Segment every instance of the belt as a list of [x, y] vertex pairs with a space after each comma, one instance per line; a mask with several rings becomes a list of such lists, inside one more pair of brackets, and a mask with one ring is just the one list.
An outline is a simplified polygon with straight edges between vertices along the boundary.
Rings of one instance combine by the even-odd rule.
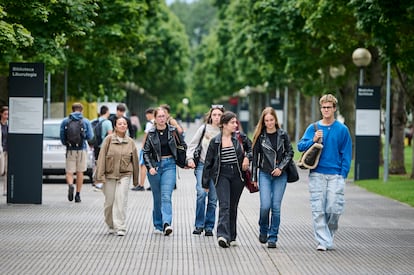
[[173, 158], [173, 156], [171, 155], [167, 155], [169, 156], [162, 156], [161, 159], [166, 159]]
[[223, 163], [222, 162], [221, 167], [226, 167], [230, 168], [237, 167], [237, 164], [235, 163]]

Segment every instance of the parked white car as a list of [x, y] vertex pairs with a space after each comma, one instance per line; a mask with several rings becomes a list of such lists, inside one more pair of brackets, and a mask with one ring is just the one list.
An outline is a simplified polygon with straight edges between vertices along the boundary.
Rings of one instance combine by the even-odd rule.
[[[50, 175], [64, 175], [66, 162], [65, 163], [66, 146], [63, 145], [60, 140], [60, 126], [63, 119], [44, 119], [43, 146], [43, 175], [47, 176]], [[94, 168], [94, 155], [93, 150], [88, 145], [88, 150], [87, 171], [84, 173], [90, 178], [91, 182]]]

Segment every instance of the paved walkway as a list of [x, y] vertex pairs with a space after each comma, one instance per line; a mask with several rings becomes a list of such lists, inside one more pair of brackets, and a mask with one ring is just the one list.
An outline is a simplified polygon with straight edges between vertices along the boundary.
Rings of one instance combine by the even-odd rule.
[[[340, 227], [335, 240], [336, 250], [318, 253], [313, 236], [306, 174], [301, 174], [301, 181], [288, 185], [283, 203], [278, 249], [268, 249], [266, 245], [260, 244], [257, 238], [258, 230], [259, 196], [244, 191], [241, 198], [238, 221], [238, 246], [224, 249], [217, 245], [216, 238], [192, 235], [195, 207], [194, 177], [191, 170], [180, 170], [177, 188], [173, 195], [174, 233], [168, 237], [153, 232], [151, 213], [152, 198], [150, 191], [140, 192], [129, 191], [128, 230], [126, 237], [107, 235], [103, 219], [103, 193], [94, 192], [90, 184], [86, 184], [82, 193], [82, 203], [68, 202], [66, 198], [67, 188], [65, 184], [43, 184], [43, 203], [39, 205], [6, 204], [5, 196], [0, 198], [0, 274], [198, 274], [406, 274], [414, 274], [414, 208], [386, 198], [369, 193], [351, 183], [346, 184], [346, 211], [340, 221]], [[188, 131], [188, 138], [196, 131], [193, 124]]]

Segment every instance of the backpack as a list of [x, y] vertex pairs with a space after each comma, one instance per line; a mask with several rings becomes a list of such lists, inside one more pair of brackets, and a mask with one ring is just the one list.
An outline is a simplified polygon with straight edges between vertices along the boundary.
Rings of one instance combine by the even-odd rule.
[[94, 134], [94, 136], [92, 144], [95, 147], [93, 148], [98, 148], [102, 143], [103, 142], [102, 135], [102, 126], [103, 122], [107, 119], [104, 119], [100, 121], [98, 120], [92, 125]]
[[83, 146], [85, 138], [85, 130], [84, 126], [83, 119], [78, 120], [70, 119], [69, 120], [65, 127], [66, 145], [71, 148], [83, 148]]

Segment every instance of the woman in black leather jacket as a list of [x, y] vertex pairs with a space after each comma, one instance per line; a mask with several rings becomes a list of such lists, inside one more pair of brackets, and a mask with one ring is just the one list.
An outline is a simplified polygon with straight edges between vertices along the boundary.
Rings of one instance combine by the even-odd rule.
[[235, 244], [237, 233], [237, 210], [240, 197], [244, 187], [244, 181], [241, 173], [249, 168], [249, 160], [248, 156], [251, 152], [251, 147], [245, 135], [244, 149], [234, 134], [238, 125], [236, 116], [233, 112], [225, 111], [221, 117], [220, 123], [221, 133], [219, 134], [210, 141], [205, 160], [203, 172], [202, 186], [208, 193], [209, 183], [211, 179], [215, 183], [219, 205], [219, 215], [217, 229], [218, 245], [224, 248], [228, 247], [232, 244]]
[[143, 149], [143, 154], [145, 165], [147, 169], [147, 174], [153, 197], [153, 224], [157, 232], [162, 232], [167, 236], [171, 234], [173, 230], [171, 225], [172, 223], [172, 194], [176, 181], [176, 164], [175, 160], [177, 155], [177, 150], [174, 135], [180, 139], [181, 146], [187, 147], [182, 136], [177, 131], [175, 127], [166, 123], [167, 119], [167, 112], [162, 108], [158, 108], [154, 112], [155, 126], [148, 132]]
[[281, 204], [286, 187], [287, 181], [287, 174], [285, 170], [292, 158], [294, 153], [288, 134], [284, 130], [280, 128], [275, 110], [270, 107], [266, 107], [263, 111], [255, 130], [253, 137], [253, 151], [252, 174], [252, 181], [256, 186], [259, 181], [260, 199], [260, 209], [259, 228], [260, 226], [259, 241], [262, 243], [268, 243], [268, 248], [276, 248], [276, 243], [278, 239], [278, 235], [280, 222], [280, 216]]

